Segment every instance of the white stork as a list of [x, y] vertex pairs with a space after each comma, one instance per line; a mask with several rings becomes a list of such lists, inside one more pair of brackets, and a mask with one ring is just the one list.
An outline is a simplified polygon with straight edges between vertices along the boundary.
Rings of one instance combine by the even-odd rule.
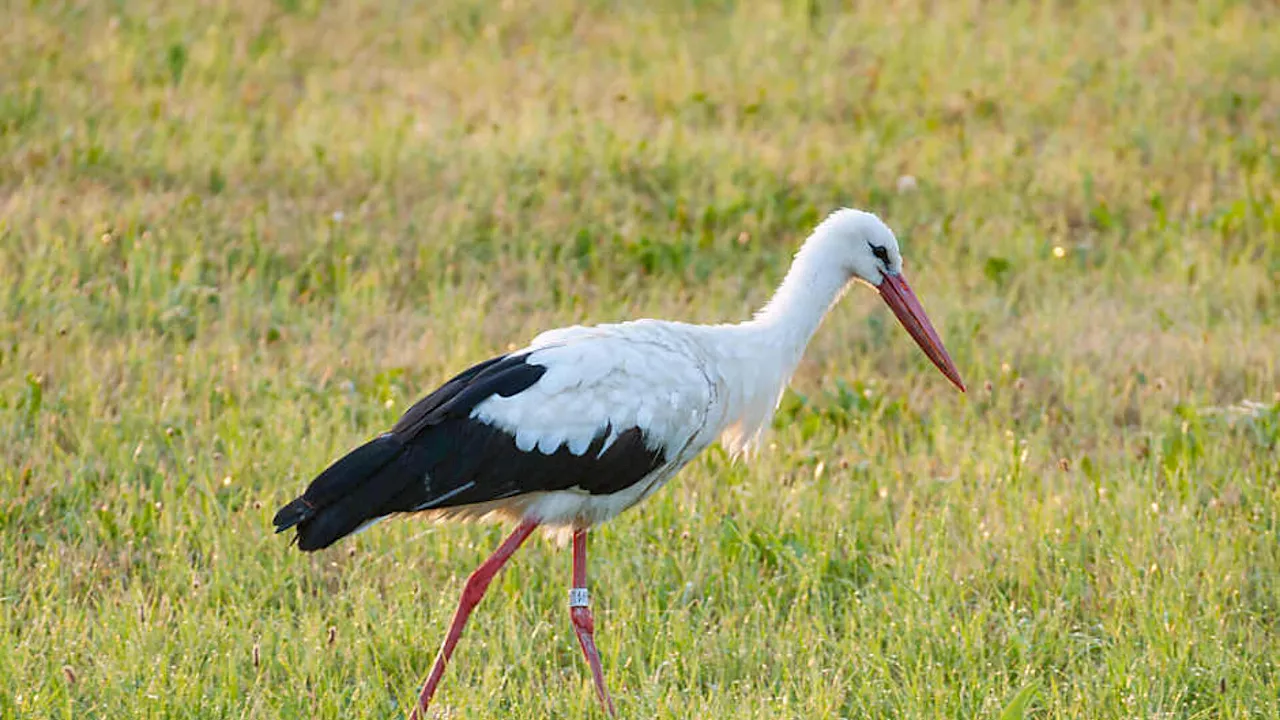
[[277, 533], [295, 526], [300, 550], [319, 550], [379, 519], [395, 513], [420, 513], [429, 517], [471, 519], [497, 515], [518, 523], [512, 535], [468, 578], [451, 625], [411, 717], [426, 710], [468, 618], [496, 573], [538, 526], [572, 536], [572, 581], [569, 593], [570, 616], [605, 712], [615, 712], [603, 678], [586, 584], [586, 532], [649, 496], [717, 438], [734, 455], [754, 444], [768, 423], [806, 346], [827, 311], [855, 280], [874, 286], [927, 356], [962, 392], [965, 388], [953, 363], [904, 276], [898, 244], [892, 231], [874, 214], [842, 208], [825, 219], [807, 239], [773, 298], [748, 322], [707, 326], [648, 319], [589, 327], [575, 326], [543, 332], [524, 349], [483, 362], [461, 373], [413, 405], [392, 429], [340, 458], [311, 482], [305, 493], [279, 510], [274, 519]]

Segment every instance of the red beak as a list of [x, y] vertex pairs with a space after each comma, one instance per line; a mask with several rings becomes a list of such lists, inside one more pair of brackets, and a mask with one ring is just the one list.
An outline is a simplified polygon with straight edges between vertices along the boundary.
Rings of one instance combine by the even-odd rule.
[[878, 288], [887, 305], [891, 308], [901, 323], [924, 352], [940, 371], [963, 393], [966, 389], [957, 370], [921, 305], [902, 274], [893, 275], [885, 274], [884, 279]]

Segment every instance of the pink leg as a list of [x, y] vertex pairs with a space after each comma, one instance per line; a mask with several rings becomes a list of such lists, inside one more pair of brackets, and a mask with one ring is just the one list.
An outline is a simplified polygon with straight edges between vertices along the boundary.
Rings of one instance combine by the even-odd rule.
[[464, 626], [471, 612], [481, 599], [493, 578], [511, 556], [537, 527], [537, 522], [523, 521], [493, 554], [471, 574], [464, 588], [447, 635], [437, 656], [434, 666], [423, 687], [418, 701], [410, 716], [410, 720], [418, 720], [425, 712], [442, 677], [446, 666], [461, 635]]
[[616, 716], [616, 709], [605, 685], [600, 656], [594, 642], [594, 620], [590, 609], [586, 584], [586, 540], [587, 530], [575, 530], [573, 537], [573, 581], [570, 593], [570, 610], [571, 620], [580, 643], [584, 655], [591, 669], [597, 694], [603, 707], [609, 716]]

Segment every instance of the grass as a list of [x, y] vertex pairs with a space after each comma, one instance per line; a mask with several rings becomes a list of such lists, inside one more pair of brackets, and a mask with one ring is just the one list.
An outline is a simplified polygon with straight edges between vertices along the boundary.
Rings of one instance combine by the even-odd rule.
[[[332, 458], [389, 425], [412, 400], [467, 364], [524, 343], [541, 327], [649, 316], [706, 321], [737, 320], [762, 303], [814, 221], [838, 204], [874, 209], [899, 231], [915, 285], [972, 389], [961, 397], [934, 371], [873, 295], [855, 291], [825, 322], [780, 409], [769, 446], [748, 466], [712, 449], [658, 495], [594, 533], [593, 591], [606, 672], [623, 716], [654, 718], [1280, 718], [1280, 83], [1280, 14], [1270, 2], [1081, 2], [785, 4], [247, 2], [12, 2], [0, 30], [0, 690], [0, 718], [160, 718], [401, 717], [432, 660], [464, 577], [500, 540], [502, 527], [390, 522], [320, 555], [302, 556], [270, 532], [270, 515]], [[520, 552], [479, 610], [437, 697], [449, 717], [581, 717], [599, 714], [565, 611], [569, 555], [539, 540]]]

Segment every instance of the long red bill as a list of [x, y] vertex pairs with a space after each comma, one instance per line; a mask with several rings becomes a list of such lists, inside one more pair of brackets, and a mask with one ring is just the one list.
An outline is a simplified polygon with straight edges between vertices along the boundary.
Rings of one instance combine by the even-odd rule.
[[920, 303], [902, 274], [893, 275], [885, 274], [884, 279], [878, 288], [885, 302], [893, 311], [904, 327], [938, 369], [963, 393], [966, 389], [955, 366]]

